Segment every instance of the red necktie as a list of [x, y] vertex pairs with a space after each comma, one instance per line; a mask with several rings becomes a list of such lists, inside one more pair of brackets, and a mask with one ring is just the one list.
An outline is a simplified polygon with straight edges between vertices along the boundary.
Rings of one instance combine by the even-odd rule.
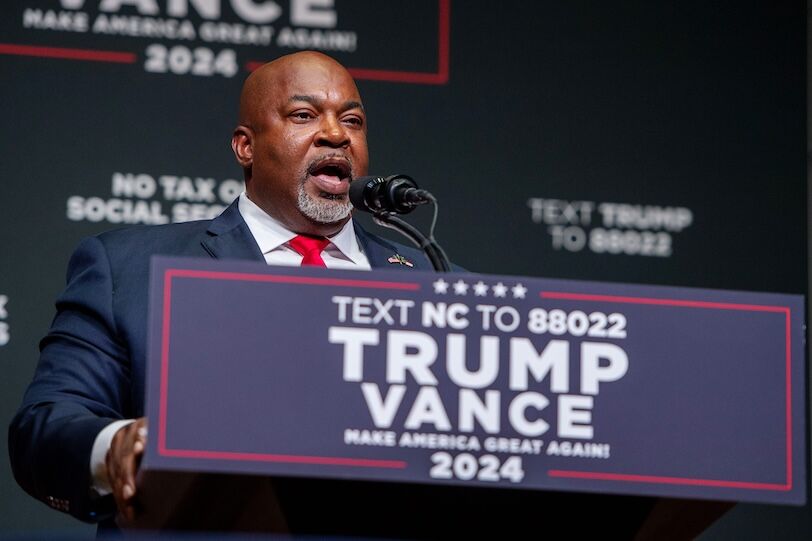
[[315, 237], [303, 235], [298, 235], [289, 241], [289, 245], [297, 252], [303, 256], [301, 266], [308, 265], [322, 267], [326, 267], [321, 255], [322, 250], [331, 242], [326, 238], [322, 237]]

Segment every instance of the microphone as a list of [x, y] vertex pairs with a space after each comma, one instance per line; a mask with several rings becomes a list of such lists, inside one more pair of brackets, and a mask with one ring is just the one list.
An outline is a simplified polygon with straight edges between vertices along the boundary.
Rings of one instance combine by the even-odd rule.
[[349, 195], [352, 205], [357, 209], [375, 214], [386, 212], [405, 214], [411, 212], [416, 206], [435, 201], [434, 197], [427, 191], [419, 188], [413, 179], [407, 175], [397, 174], [386, 177], [366, 176], [354, 179], [350, 185]]

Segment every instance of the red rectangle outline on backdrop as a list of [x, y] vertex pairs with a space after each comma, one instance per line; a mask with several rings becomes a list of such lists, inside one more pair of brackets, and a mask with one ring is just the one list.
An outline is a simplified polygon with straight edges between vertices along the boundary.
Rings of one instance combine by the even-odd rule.
[[[439, 85], [445, 84], [449, 81], [450, 45], [450, 0], [438, 0], [438, 35], [437, 72], [417, 72], [360, 68], [347, 68], [355, 79]], [[0, 54], [49, 58], [133, 64], [138, 60], [135, 52], [113, 51], [0, 43]], [[265, 62], [250, 60], [244, 66], [249, 71], [253, 71]]]
[[[438, 0], [438, 33], [437, 72], [419, 72], [348, 67], [348, 71], [355, 79], [422, 84], [443, 85], [449, 81], [450, 67], [450, 0]], [[248, 71], [252, 71], [261, 66], [265, 62], [250, 60], [244, 65]]]
[[786, 409], [785, 413], [786, 433], [786, 480], [784, 484], [676, 477], [587, 471], [563, 470], [548, 470], [549, 477], [659, 484], [687, 485], [761, 490], [788, 491], [792, 489], [792, 421], [791, 390], [791, 312], [790, 307], [712, 302], [657, 298], [635, 297], [542, 291], [539, 296], [543, 299], [551, 299], [658, 305], [706, 309], [753, 311], [779, 313], [785, 314], [785, 375]]
[[159, 401], [158, 440], [157, 450], [160, 455], [170, 457], [263, 462], [274, 462], [393, 469], [406, 469], [407, 462], [400, 460], [389, 460], [340, 457], [315, 456], [184, 449], [171, 449], [166, 446], [170, 329], [172, 280], [176, 278], [302, 284], [326, 286], [344, 286], [379, 289], [394, 289], [415, 291], [420, 289], [420, 284], [412, 283], [292, 276], [271, 275], [231, 272], [206, 271], [170, 268], [164, 271], [161, 342], [161, 367]]
[[136, 54], [131, 52], [84, 49], [16, 44], [0, 43], [0, 54], [49, 58], [117, 63], [131, 64], [136, 62], [137, 58]]

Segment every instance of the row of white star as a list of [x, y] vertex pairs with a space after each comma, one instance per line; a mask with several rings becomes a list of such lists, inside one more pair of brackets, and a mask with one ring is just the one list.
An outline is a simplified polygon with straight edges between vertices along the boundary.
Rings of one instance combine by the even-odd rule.
[[509, 290], [512, 294], [513, 298], [520, 299], [525, 299], [528, 289], [520, 283], [510, 287], [500, 282], [492, 286], [487, 285], [481, 280], [473, 284], [469, 284], [460, 279], [455, 282], [450, 283], [441, 278], [433, 282], [434, 293], [439, 294], [447, 294], [449, 291], [449, 287], [451, 287], [455, 295], [468, 295], [469, 286], [472, 289], [474, 296], [487, 296], [489, 291], [491, 292], [493, 297], [506, 297]]

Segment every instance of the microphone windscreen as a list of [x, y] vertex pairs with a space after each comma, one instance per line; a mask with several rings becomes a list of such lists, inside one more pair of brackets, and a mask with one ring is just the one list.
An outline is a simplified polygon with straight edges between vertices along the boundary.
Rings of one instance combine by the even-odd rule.
[[367, 212], [373, 212], [367, 201], [366, 195], [375, 185], [383, 181], [382, 177], [368, 176], [362, 176], [352, 180], [349, 190], [349, 196], [351, 204], [357, 209]]

